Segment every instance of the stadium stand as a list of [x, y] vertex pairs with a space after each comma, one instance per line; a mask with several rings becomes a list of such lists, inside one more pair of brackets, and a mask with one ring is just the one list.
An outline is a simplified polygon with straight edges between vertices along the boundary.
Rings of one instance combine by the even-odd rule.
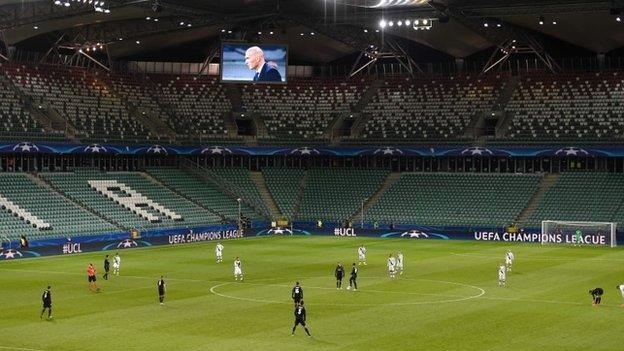
[[103, 80], [99, 79], [84, 69], [78, 68], [69, 69], [61, 66], [44, 65], [38, 66], [5, 66], [5, 74], [26, 94], [30, 96], [38, 103], [42, 104], [49, 103], [58, 113], [71, 122], [77, 131], [76, 136], [93, 141], [123, 141], [136, 142], [150, 139], [149, 131], [135, 120], [130, 118], [126, 108], [118, 97], [113, 94]]
[[168, 75], [149, 75], [148, 77], [157, 87], [158, 98], [165, 104], [173, 109], [175, 116], [167, 120], [169, 124], [182, 138], [197, 137], [204, 139], [228, 139], [227, 130], [224, 125], [224, 115], [232, 110], [231, 102], [226, 98], [223, 86], [219, 83], [218, 78], [202, 76], [201, 77], [185, 75], [174, 76]]
[[37, 229], [7, 211], [5, 205], [0, 211], [0, 235], [5, 235], [10, 238], [16, 239], [23, 234], [32, 239], [37, 239], [55, 237], [64, 237], [78, 235], [91, 235], [119, 231], [119, 228], [71, 202], [53, 190], [35, 182], [24, 173], [2, 173], [0, 177], [0, 195], [40, 219], [50, 224], [51, 228], [44, 230]]
[[258, 112], [263, 118], [269, 134], [265, 141], [270, 141], [287, 143], [294, 141], [321, 141], [326, 140], [325, 131], [332, 120], [337, 114], [350, 111], [351, 107], [357, 103], [362, 93], [368, 86], [367, 80], [363, 79], [353, 82], [346, 83], [343, 79], [301, 79], [290, 82], [286, 85], [274, 85], [268, 86], [248, 85], [244, 86], [242, 98], [249, 112]]
[[[149, 168], [147, 172], [156, 179], [186, 197], [200, 204], [205, 207], [230, 219], [234, 219], [238, 218], [238, 204], [236, 199], [230, 197], [225, 194], [215, 185], [205, 181], [193, 174], [179, 169], [159, 168]], [[241, 211], [243, 216], [256, 219], [261, 217], [255, 211], [243, 203], [241, 207]]]
[[28, 137], [37, 139], [44, 137], [45, 132], [43, 127], [36, 121], [24, 107], [24, 102], [20, 98], [8, 85], [3, 79], [0, 79], [0, 136], [4, 139], [11, 139]]
[[522, 79], [506, 109], [512, 119], [507, 131], [507, 138], [511, 140], [539, 140], [553, 143], [559, 140], [593, 141], [615, 139], [620, 139], [624, 130], [624, 75], [620, 72], [604, 72], [600, 73], [573, 73], [554, 76], [550, 74], [531, 74]]
[[[137, 172], [114, 172], [108, 173], [85, 169], [69, 173], [42, 173], [41, 177], [49, 182], [60, 191], [84, 206], [88, 207], [113, 223], [118, 223], [125, 228], [148, 228], [185, 226], [191, 224], [199, 224], [220, 223], [220, 217], [198, 206], [168, 189], [149, 179]], [[160, 218], [160, 222], [152, 222], [128, 210], [92, 188], [88, 183], [95, 180], [115, 180], [120, 182], [168, 209], [174, 211], [182, 216], [183, 220], [179, 221], [155, 214]], [[125, 196], [120, 191], [119, 196]]]
[[466, 128], [476, 114], [490, 109], [498, 95], [503, 83], [501, 76], [474, 77], [473, 76], [426, 79], [396, 78], [387, 80], [378, 90], [372, 101], [368, 103], [363, 112], [370, 115], [363, 128], [362, 138], [371, 141], [385, 141], [392, 140], [403, 141], [426, 140], [446, 140], [461, 139]]
[[535, 191], [539, 182], [539, 175], [475, 174], [462, 174], [440, 173], [420, 174], [406, 173], [385, 193], [381, 195], [380, 200], [368, 209], [366, 216], [370, 219], [384, 222], [405, 223], [428, 225], [466, 225], [503, 226], [512, 222], [520, 213]]
[[301, 181], [305, 173], [305, 171], [301, 169], [285, 168], [277, 168], [269, 167], [261, 170], [267, 186], [281, 213], [285, 215], [288, 218], [293, 218], [298, 194], [300, 189]]
[[314, 220], [319, 219], [345, 221], [360, 209], [362, 200], [369, 198], [377, 191], [389, 172], [385, 170], [332, 169], [313, 169], [308, 171], [307, 187], [304, 191], [299, 216], [302, 219]]
[[527, 221], [527, 226], [540, 227], [542, 220], [585, 221], [623, 222], [624, 218], [624, 212], [621, 194], [624, 190], [624, 177], [618, 174], [587, 172], [570, 172], [561, 174], [557, 181], [548, 189], [539, 202], [537, 207]]
[[164, 120], [168, 118], [167, 113], [161, 109], [160, 103], [156, 99], [153, 92], [151, 92], [148, 84], [138, 76], [130, 74], [121, 74], [110, 73], [106, 74], [99, 74], [98, 77], [106, 81], [109, 86], [114, 90], [117, 95], [123, 99], [125, 104], [130, 104], [144, 111], [149, 112]]

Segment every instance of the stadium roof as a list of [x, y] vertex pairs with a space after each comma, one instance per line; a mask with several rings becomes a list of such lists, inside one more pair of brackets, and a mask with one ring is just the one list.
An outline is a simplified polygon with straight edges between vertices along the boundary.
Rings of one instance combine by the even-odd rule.
[[[55, 0], [29, 0], [0, 0], [0, 30], [7, 45], [27, 50], [46, 51], [55, 43], [68, 50], [77, 46], [106, 42], [110, 58], [201, 61], [222, 40], [244, 40], [256, 42], [287, 43], [290, 49], [291, 62], [308, 63], [325, 63], [359, 52], [367, 44], [391, 37], [421, 54], [446, 55], [453, 57], [468, 57], [501, 44], [498, 42], [521, 31], [539, 39], [547, 47], [568, 47], [586, 53], [609, 53], [624, 46], [624, 22], [616, 22], [616, 16], [624, 7], [624, 1], [550, 0], [334, 0], [121, 0], [101, 1], [102, 12], [95, 11], [93, 0]], [[396, 22], [418, 18], [436, 18], [432, 30], [417, 30], [405, 25], [379, 29], [380, 19]]]

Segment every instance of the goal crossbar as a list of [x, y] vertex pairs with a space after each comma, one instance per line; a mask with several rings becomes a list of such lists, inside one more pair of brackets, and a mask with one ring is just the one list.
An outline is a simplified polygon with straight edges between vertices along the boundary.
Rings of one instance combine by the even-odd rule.
[[[581, 236], [583, 243], [602, 245], [608, 244], [612, 247], [617, 247], [617, 239], [616, 222], [573, 221], [553, 220], [543, 220], [541, 224], [542, 243], [555, 242], [560, 242], [580, 244], [579, 242], [576, 242], [576, 236]], [[581, 229], [586, 230], [594, 227], [595, 231], [588, 234], [587, 232], [583, 233]]]

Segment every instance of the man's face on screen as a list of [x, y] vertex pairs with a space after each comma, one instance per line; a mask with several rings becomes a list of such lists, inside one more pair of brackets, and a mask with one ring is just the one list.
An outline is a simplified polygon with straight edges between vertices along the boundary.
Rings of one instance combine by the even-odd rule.
[[252, 50], [248, 50], [245, 55], [245, 62], [247, 66], [250, 70], [257, 70], [261, 60], [261, 55], [259, 52]]

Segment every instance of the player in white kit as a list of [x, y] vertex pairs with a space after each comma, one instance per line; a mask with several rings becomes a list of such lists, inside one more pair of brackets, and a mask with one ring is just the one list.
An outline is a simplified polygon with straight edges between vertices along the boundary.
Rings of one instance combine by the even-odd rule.
[[404, 264], [403, 266], [404, 258], [404, 257], [401, 251], [398, 251], [396, 261], [396, 271], [401, 275], [403, 274]]
[[223, 251], [223, 245], [219, 242], [218, 242], [215, 248], [216, 261], [217, 263], [221, 263], [223, 261], [222, 257]]
[[498, 286], [506, 286], [506, 268], [504, 264], [502, 264], [499, 266], [498, 277], [499, 275], [498, 282]]
[[505, 256], [505, 263], [507, 272], [511, 272], [512, 270], [512, 266], [514, 258], [514, 254], [510, 251], [512, 250], [508, 250]]
[[[616, 287], [620, 292], [623, 298], [624, 298], [624, 283], [622, 284], [621, 284]], [[623, 305], [619, 305], [622, 307], [624, 307], [624, 304], [621, 304]]]
[[358, 248], [358, 264], [361, 265], [367, 265], [366, 260], [366, 251], [367, 251], [363, 244], [359, 247]]
[[118, 253], [116, 253], [113, 259], [113, 274], [115, 275], [119, 275], [121, 258], [120, 257]]
[[396, 277], [395, 276], [396, 259], [390, 254], [387, 261], [388, 272], [390, 277], [392, 278]]
[[235, 280], [239, 281], [239, 277], [241, 282], [243, 279], [243, 275], [241, 262], [238, 256], [236, 259], [234, 262], [234, 272]]

